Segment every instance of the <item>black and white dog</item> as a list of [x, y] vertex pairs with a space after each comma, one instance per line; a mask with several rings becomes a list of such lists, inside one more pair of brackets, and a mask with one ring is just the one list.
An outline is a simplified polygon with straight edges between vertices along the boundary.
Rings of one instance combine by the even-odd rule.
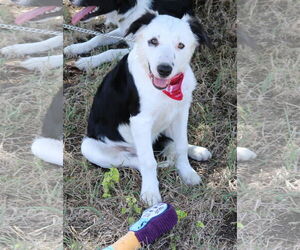
[[[106, 34], [113, 36], [124, 37], [126, 32], [132, 23], [143, 15], [146, 9], [157, 11], [160, 14], [165, 14], [180, 18], [186, 14], [193, 15], [193, 0], [187, 0], [183, 1], [179, 0], [71, 0], [72, 3], [78, 6], [88, 6], [74, 16], [71, 23], [75, 24], [81, 20], [86, 20], [99, 15], [106, 15], [107, 23], [114, 23], [118, 28]], [[84, 58], [82, 58], [75, 63], [75, 66], [80, 69], [85, 70], [96, 67], [106, 62], [109, 62], [115, 59], [120, 59], [130, 51], [125, 48], [121, 49], [114, 49], [108, 50], [98, 55]], [[86, 53], [97, 47], [119, 43], [119, 39], [103, 37], [104, 36], [97, 36], [86, 42], [67, 46], [64, 50], [65, 54], [70, 55], [76, 55]], [[132, 46], [132, 42], [128, 42], [130, 47]]]
[[[35, 23], [49, 20], [51, 18], [62, 18], [62, 0], [49, 0], [51, 1], [43, 0], [10, 0], [19, 5], [29, 7], [36, 7], [16, 17], [15, 22], [17, 25], [21, 25], [27, 22], [35, 22]], [[40, 42], [20, 44], [17, 44], [5, 47], [0, 50], [2, 54], [8, 57], [17, 56], [22, 56], [36, 54], [50, 51], [63, 46], [63, 35], [59, 35]], [[62, 54], [58, 55], [54, 55], [41, 57], [34, 57], [21, 62], [21, 66], [29, 70], [34, 70], [43, 71], [49, 69], [56, 68], [62, 66], [63, 62], [63, 55]]]
[[157, 163], [154, 156], [153, 144], [163, 138], [167, 138], [170, 142], [168, 151], [175, 157], [175, 165], [184, 182], [191, 185], [197, 185], [202, 180], [189, 163], [188, 156], [194, 160], [203, 161], [210, 159], [212, 154], [205, 148], [189, 145], [187, 137], [187, 126], [189, 110], [192, 99], [192, 93], [196, 85], [196, 80], [189, 63], [195, 50], [198, 45], [209, 45], [209, 39], [198, 21], [187, 14], [180, 19], [166, 15], [157, 15], [153, 13], [146, 13], [132, 23], [127, 33], [134, 34], [135, 42], [132, 49], [105, 78], [98, 90], [94, 99], [89, 118], [87, 136], [83, 140], [81, 148], [83, 154], [90, 162], [105, 168], [121, 166], [131, 167], [139, 170], [142, 178], [141, 198], [149, 205], [155, 204], [161, 201], [157, 176]]
[[[184, 14], [194, 15], [193, 8], [193, 1], [189, 0], [182, 1], [180, 0], [69, 0], [74, 4], [78, 6], [88, 6], [75, 15], [72, 20], [73, 25], [81, 21], [85, 21], [97, 16], [106, 14], [107, 23], [112, 23], [118, 26], [118, 28], [108, 33], [108, 35], [124, 37], [130, 25], [142, 15], [146, 9], [151, 9], [156, 11], [160, 14], [165, 14], [179, 18], [182, 18]], [[130, 51], [127, 49], [110, 49], [98, 55], [79, 59], [75, 64], [79, 69], [85, 70], [96, 67], [106, 62], [121, 58]], [[63, 51], [68, 55], [75, 55], [89, 52], [96, 47], [118, 43], [121, 40], [100, 36], [96, 36], [87, 42], [68, 46]], [[237, 161], [247, 161], [255, 158], [256, 154], [247, 148], [237, 147]], [[130, 42], [128, 46], [133, 46]]]

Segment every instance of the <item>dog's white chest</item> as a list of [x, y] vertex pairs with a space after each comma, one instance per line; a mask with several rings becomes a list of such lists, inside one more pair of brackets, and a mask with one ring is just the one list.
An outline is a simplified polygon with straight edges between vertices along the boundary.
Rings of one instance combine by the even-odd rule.
[[181, 111], [181, 106], [179, 102], [177, 101], [169, 100], [171, 101], [166, 102], [161, 105], [157, 105], [153, 110], [152, 115], [153, 122], [152, 131], [152, 138], [154, 141], [156, 137], [161, 133], [167, 129], [176, 118], [177, 114]]
[[[153, 143], [159, 135], [169, 128], [172, 123], [176, 118], [179, 112], [181, 112], [182, 107], [180, 102], [171, 100], [167, 100], [166, 102], [161, 102], [152, 103], [151, 107], [146, 109], [140, 113], [144, 118], [144, 119], [148, 121], [152, 124], [151, 129], [151, 136]], [[131, 123], [127, 124], [120, 125], [118, 129], [120, 133], [126, 142], [130, 144], [134, 144], [132, 133], [132, 124]]]

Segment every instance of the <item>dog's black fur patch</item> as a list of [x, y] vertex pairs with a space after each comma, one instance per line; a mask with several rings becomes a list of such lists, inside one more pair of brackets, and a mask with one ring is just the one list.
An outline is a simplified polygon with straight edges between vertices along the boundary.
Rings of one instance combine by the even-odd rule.
[[64, 106], [63, 88], [60, 88], [60, 89], [55, 96], [54, 96], [45, 116], [43, 121], [42, 134], [43, 137], [51, 138], [59, 140], [62, 139], [63, 133], [63, 104]]
[[134, 34], [144, 25], [148, 25], [156, 16], [155, 14], [148, 12], [142, 16], [138, 19], [132, 23], [127, 31], [125, 36], [126, 36], [132, 33], [133, 34]]
[[192, 0], [155, 0], [153, 1], [152, 2], [152, 6], [149, 8], [156, 11], [161, 15], [170, 15], [178, 18], [182, 18], [185, 14], [194, 15], [194, 5]]
[[173, 142], [173, 140], [165, 135], [161, 133], [153, 144], [153, 148], [154, 154], [158, 156], [159, 155], [160, 155], [163, 150], [171, 143]]
[[125, 13], [136, 5], [137, 1], [138, 0], [83, 0], [79, 6], [97, 6], [100, 8], [92, 15], [94, 16], [106, 14], [113, 11], [117, 11], [119, 14], [123, 14]]
[[95, 96], [88, 121], [88, 127], [87, 136], [96, 139], [103, 141], [105, 137], [113, 141], [124, 141], [124, 140], [118, 130], [119, 125], [124, 124], [129, 124], [129, 118], [138, 114], [140, 110], [140, 105], [138, 93], [131, 73], [129, 72], [127, 59], [129, 55], [126, 55], [104, 79], [102, 83], [99, 87]]
[[[150, 3], [149, 9], [156, 11], [160, 14], [164, 14], [173, 16], [178, 18], [182, 18], [186, 14], [194, 15], [194, 5], [192, 0], [152, 0]], [[131, 9], [136, 5], [138, 0], [83, 0], [79, 6], [98, 6], [99, 8], [98, 10], [88, 15], [88, 18], [101, 15], [106, 14], [113, 11], [117, 11], [120, 14], [124, 14]]]
[[116, 0], [118, 8], [117, 9], [118, 13], [123, 14], [125, 13], [136, 5], [137, 1], [138, 0]]
[[205, 45], [211, 49], [212, 48], [212, 44], [211, 41], [208, 36], [204, 29], [200, 23], [197, 19], [198, 18], [192, 18], [189, 20], [189, 24], [193, 33], [196, 35], [199, 45]]

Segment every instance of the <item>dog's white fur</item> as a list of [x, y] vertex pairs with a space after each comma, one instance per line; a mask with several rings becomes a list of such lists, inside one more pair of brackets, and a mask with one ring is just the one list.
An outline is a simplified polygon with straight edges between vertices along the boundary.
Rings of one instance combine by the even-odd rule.
[[84, 70], [95, 68], [101, 64], [113, 61], [114, 60], [118, 60], [122, 58], [124, 56], [129, 53], [129, 49], [111, 49], [97, 55], [89, 57], [82, 58], [75, 62], [75, 66], [79, 69]]
[[63, 166], [63, 141], [50, 138], [40, 137], [42, 138], [39, 138], [35, 139], [31, 146], [31, 150], [34, 155], [39, 158], [45, 161], [56, 165]]
[[256, 158], [257, 157], [256, 153], [255, 153], [247, 148], [241, 147], [237, 147], [237, 161], [240, 162], [252, 160]]
[[36, 70], [42, 72], [56, 68], [58, 68], [62, 66], [63, 62], [63, 55], [54, 55], [56, 56], [37, 57], [31, 58], [24, 61], [20, 63], [22, 67], [27, 69], [30, 70]]
[[[192, 158], [199, 160], [207, 160], [211, 157], [211, 153], [207, 149], [188, 145], [187, 134], [187, 126], [189, 109], [192, 99], [192, 92], [196, 85], [196, 80], [189, 63], [197, 44], [195, 37], [191, 31], [187, 21], [188, 17], [184, 17], [182, 20], [167, 16], [158, 16], [147, 26], [137, 33], [135, 45], [129, 55], [128, 60], [129, 69], [134, 79], [140, 98], [140, 114], [130, 118], [130, 125], [121, 125], [118, 130], [127, 143], [117, 143], [106, 139], [106, 143], [90, 138], [84, 138], [82, 145], [82, 154], [90, 161], [103, 167], [120, 166], [124, 166], [136, 168], [140, 171], [142, 178], [142, 182], [141, 197], [147, 204], [152, 205], [161, 201], [161, 197], [159, 191], [156, 169], [157, 165], [152, 148], [152, 144], [161, 132], [163, 132], [174, 141], [175, 165], [178, 170], [180, 175], [185, 183], [195, 185], [200, 183], [201, 178], [191, 166], [188, 159], [188, 152]], [[174, 69], [170, 76], [171, 77], [180, 72], [184, 72], [184, 76], [182, 91], [185, 98], [181, 101], [175, 101], [153, 87], [149, 74], [148, 62], [154, 74], [158, 77], [156, 70], [157, 65], [165, 62], [174, 64]], [[153, 37], [157, 37], [162, 45], [156, 48], [148, 46], [147, 41]], [[186, 47], [182, 51], [176, 47], [179, 42], [184, 43]]]

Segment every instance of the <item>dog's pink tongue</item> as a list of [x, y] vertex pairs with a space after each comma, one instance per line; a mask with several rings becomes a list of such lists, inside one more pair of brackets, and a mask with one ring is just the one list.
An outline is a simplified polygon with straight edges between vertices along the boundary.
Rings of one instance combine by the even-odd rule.
[[20, 25], [26, 22], [31, 20], [36, 17], [43, 14], [56, 8], [56, 6], [45, 6], [47, 7], [42, 7], [36, 8], [33, 10], [27, 12], [18, 16], [15, 20], [15, 23], [18, 25]]
[[72, 19], [72, 24], [74, 25], [76, 24], [83, 18], [97, 7], [95, 6], [90, 6], [88, 7], [87, 7], [75, 14]]
[[170, 80], [166, 79], [164, 79], [153, 77], [153, 84], [157, 87], [161, 89], [166, 88], [170, 82]]

